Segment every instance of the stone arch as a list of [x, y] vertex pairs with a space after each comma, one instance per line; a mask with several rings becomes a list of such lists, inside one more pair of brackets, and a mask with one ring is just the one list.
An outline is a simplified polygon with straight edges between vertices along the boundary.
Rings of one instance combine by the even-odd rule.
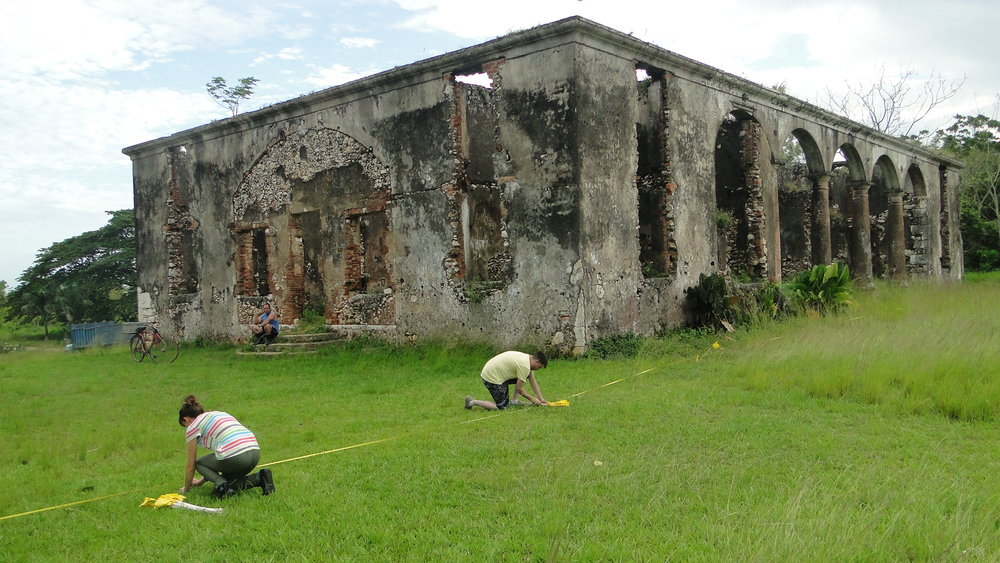
[[928, 208], [928, 201], [926, 184], [920, 168], [915, 164], [911, 164], [905, 176], [903, 190], [903, 216], [907, 273], [927, 273], [929, 264], [928, 255], [929, 242], [928, 235], [930, 231]]
[[782, 145], [782, 154], [776, 159], [778, 176], [777, 184], [780, 228], [781, 271], [783, 276], [793, 276], [817, 263], [827, 263], [831, 261], [829, 173], [826, 169], [822, 152], [811, 133], [798, 127], [790, 133]]
[[719, 267], [723, 272], [753, 280], [780, 279], [780, 255], [777, 223], [778, 219], [776, 177], [771, 158], [762, 158], [762, 155], [772, 155], [761, 125], [751, 114], [742, 110], [733, 110], [722, 119], [717, 132], [715, 156], [717, 247]]
[[872, 171], [872, 180], [869, 192], [870, 231], [872, 259], [872, 276], [883, 277], [894, 279], [905, 277], [902, 196], [899, 179], [893, 162], [886, 154], [877, 159]]
[[839, 146], [831, 168], [831, 241], [833, 261], [843, 261], [848, 264], [853, 276], [860, 281], [867, 282], [871, 277], [871, 257], [869, 199], [869, 185], [863, 160], [855, 147], [850, 143], [845, 143]]
[[791, 132], [791, 136], [795, 139], [801, 148], [808, 170], [809, 174], [821, 174], [827, 172], [825, 164], [825, 159], [823, 154], [813, 136], [810, 132], [802, 128], [796, 128]]
[[[865, 173], [864, 163], [857, 149], [851, 143], [846, 143], [838, 147], [838, 153], [843, 156], [844, 160], [839, 162], [844, 162], [849, 175], [849, 179], [856, 182], [865, 182], [867, 177]], [[835, 161], [834, 170], [838, 167]]]
[[920, 169], [916, 164], [911, 164], [907, 171], [904, 183], [903, 190], [917, 197], [927, 197], [927, 189], [923, 174]]
[[261, 215], [277, 211], [291, 202], [292, 185], [313, 180], [317, 174], [330, 169], [344, 167], [354, 163], [360, 165], [363, 175], [370, 179], [374, 192], [390, 192], [389, 170], [374, 154], [371, 148], [367, 147], [352, 137], [338, 130], [323, 128], [298, 131], [290, 133], [283, 131], [279, 140], [268, 148], [246, 175], [234, 194], [233, 207], [235, 221], [242, 221], [247, 214], [255, 211]]
[[244, 254], [243, 241], [256, 241], [258, 237], [245, 237], [246, 230], [267, 232], [266, 253], [266, 270], [277, 305], [284, 319], [290, 322], [309, 311], [322, 314], [328, 324], [389, 324], [395, 320], [391, 258], [391, 219], [387, 207], [391, 196], [390, 171], [374, 154], [373, 150], [345, 133], [330, 128], [298, 129], [293, 127], [282, 132], [253, 165], [233, 195], [234, 234], [237, 238], [237, 273], [258, 269], [245, 267], [239, 258]]

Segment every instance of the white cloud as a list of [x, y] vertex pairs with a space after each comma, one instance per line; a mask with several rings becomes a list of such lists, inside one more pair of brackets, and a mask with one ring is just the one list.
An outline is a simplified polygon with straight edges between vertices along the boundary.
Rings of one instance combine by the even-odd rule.
[[265, 32], [275, 14], [266, 8], [234, 6], [232, 10], [222, 9], [205, 0], [175, 0], [168, 2], [149, 0], [91, 2], [64, 0], [44, 10], [32, 2], [6, 2], [4, 16], [0, 21], [0, 51], [5, 55], [0, 61], [0, 72], [5, 75], [41, 74], [56, 79], [76, 79], [94, 76], [108, 71], [131, 70], [166, 60], [174, 53], [206, 45], [225, 45], [239, 43], [256, 34]]
[[345, 37], [340, 40], [340, 44], [350, 48], [371, 48], [380, 42], [374, 38], [356, 37]]
[[[402, 23], [401, 27], [423, 31], [446, 31], [458, 36], [473, 39], [482, 39], [530, 27], [573, 15], [584, 15], [589, 10], [590, 0], [546, 0], [542, 2], [527, 0], [509, 0], [501, 4], [482, 2], [469, 2], [465, 0], [394, 0], [400, 7], [415, 14]], [[643, 12], [648, 12], [649, 7], [645, 1]]]
[[118, 161], [121, 147], [148, 139], [177, 126], [185, 126], [218, 117], [218, 111], [205, 93], [189, 94], [164, 89], [150, 90], [120, 90], [106, 84], [90, 83], [79, 84], [54, 82], [38, 77], [17, 82], [0, 80], [0, 96], [6, 103], [0, 106], [0, 119], [5, 125], [0, 131], [0, 145], [8, 155], [18, 156], [0, 160], [0, 170], [20, 169], [85, 170], [97, 168]]
[[369, 70], [365, 71], [359, 71], [338, 63], [323, 68], [312, 66], [312, 73], [304, 80], [308, 83], [320, 89], [343, 84], [362, 78], [371, 74], [376, 71]]
[[108, 220], [105, 211], [132, 207], [131, 162], [120, 150], [125, 146], [142, 142], [219, 117], [221, 112], [203, 92], [188, 94], [164, 89], [142, 90], [115, 90], [112, 85], [94, 82], [78, 83], [60, 83], [35, 77], [17, 82], [6, 80], [0, 82], [0, 122], [6, 124], [0, 130], [0, 148], [7, 157], [0, 160], [0, 201], [4, 202], [7, 217], [0, 225], [0, 239], [18, 243], [0, 250], [0, 278], [12, 282], [31, 261], [34, 252], [55, 242], [102, 226]]
[[[508, 0], [500, 10], [494, 3], [469, 3], [464, 0], [394, 0], [399, 7], [413, 13], [399, 26], [420, 31], [449, 32], [476, 42], [569, 16], [579, 15], [697, 61], [767, 86], [785, 82], [790, 94], [808, 101], [818, 102], [826, 88], [841, 89], [845, 81], [872, 81], [883, 66], [889, 69], [912, 68], [925, 75], [935, 70], [948, 80], [970, 76], [960, 94], [941, 110], [943, 115], [990, 105], [999, 90], [996, 77], [1000, 75], [1000, 60], [994, 56], [995, 28], [1000, 21], [1000, 3], [984, 0], [957, 0], [946, 9], [932, 0], [844, 0], [832, 3], [818, 0], [772, 0], [768, 2], [746, 2], [742, 0], [704, 0], [696, 3], [650, 2], [643, 0], [617, 0], [613, 3], [588, 0]], [[770, 59], [782, 59], [774, 68], [764, 64]]]
[[282, 48], [278, 53], [266, 53], [262, 54], [253, 60], [253, 65], [257, 65], [264, 62], [275, 59], [284, 60], [299, 60], [303, 58], [302, 49], [297, 47]]

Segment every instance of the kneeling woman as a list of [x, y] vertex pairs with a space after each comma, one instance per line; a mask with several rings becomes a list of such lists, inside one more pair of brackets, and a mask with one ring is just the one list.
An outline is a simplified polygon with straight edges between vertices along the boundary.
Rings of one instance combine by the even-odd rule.
[[[189, 491], [192, 487], [202, 485], [206, 480], [214, 483], [213, 497], [224, 498], [248, 488], [261, 487], [264, 496], [275, 490], [271, 471], [265, 468], [251, 476], [247, 476], [256, 466], [259, 461], [260, 451], [255, 435], [228, 413], [217, 411], [206, 412], [193, 395], [188, 395], [179, 412], [179, 423], [186, 428], [186, 435], [188, 456], [182, 493]], [[214, 453], [197, 458], [198, 444]], [[204, 478], [194, 480], [195, 468]]]

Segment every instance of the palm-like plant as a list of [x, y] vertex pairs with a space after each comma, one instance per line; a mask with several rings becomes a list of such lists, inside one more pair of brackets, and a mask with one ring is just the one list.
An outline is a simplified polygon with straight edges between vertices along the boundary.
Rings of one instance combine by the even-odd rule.
[[825, 265], [817, 265], [812, 268], [797, 275], [788, 285], [788, 289], [793, 299], [806, 309], [820, 313], [839, 310], [850, 303], [852, 286], [848, 268], [845, 264], [839, 263]]

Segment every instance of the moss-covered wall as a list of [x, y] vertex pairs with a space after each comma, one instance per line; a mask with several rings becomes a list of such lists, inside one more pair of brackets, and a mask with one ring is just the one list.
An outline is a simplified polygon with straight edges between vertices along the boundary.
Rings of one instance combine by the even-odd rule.
[[[323, 314], [329, 324], [375, 326], [402, 339], [461, 337], [508, 347], [544, 346], [564, 352], [581, 352], [593, 339], [622, 332], [646, 334], [684, 323], [683, 292], [703, 274], [727, 269], [730, 255], [752, 265], [751, 275], [781, 278], [781, 225], [799, 235], [791, 261], [804, 267], [809, 198], [780, 203], [775, 150], [793, 130], [807, 142], [811, 172], [830, 170], [839, 147], [851, 147], [850, 175], [837, 185], [872, 183], [872, 163], [881, 158], [880, 174], [920, 180], [887, 185], [926, 192], [900, 232], [919, 234], [919, 244], [909, 243], [910, 273], [938, 277], [962, 275], [955, 174], [951, 164], [805, 104], [580, 18], [570, 18], [126, 149], [133, 160], [142, 314], [159, 319], [163, 330], [187, 337], [238, 338], [262, 301], [271, 300], [287, 324], [309, 312]], [[736, 205], [734, 238], [719, 230], [719, 211]], [[465, 84], [461, 76], [484, 74], [488, 85]], [[726, 182], [753, 192], [718, 191]], [[835, 246], [847, 227], [838, 219]], [[739, 127], [727, 125], [726, 116], [738, 116]], [[802, 215], [782, 222], [782, 213]]]

